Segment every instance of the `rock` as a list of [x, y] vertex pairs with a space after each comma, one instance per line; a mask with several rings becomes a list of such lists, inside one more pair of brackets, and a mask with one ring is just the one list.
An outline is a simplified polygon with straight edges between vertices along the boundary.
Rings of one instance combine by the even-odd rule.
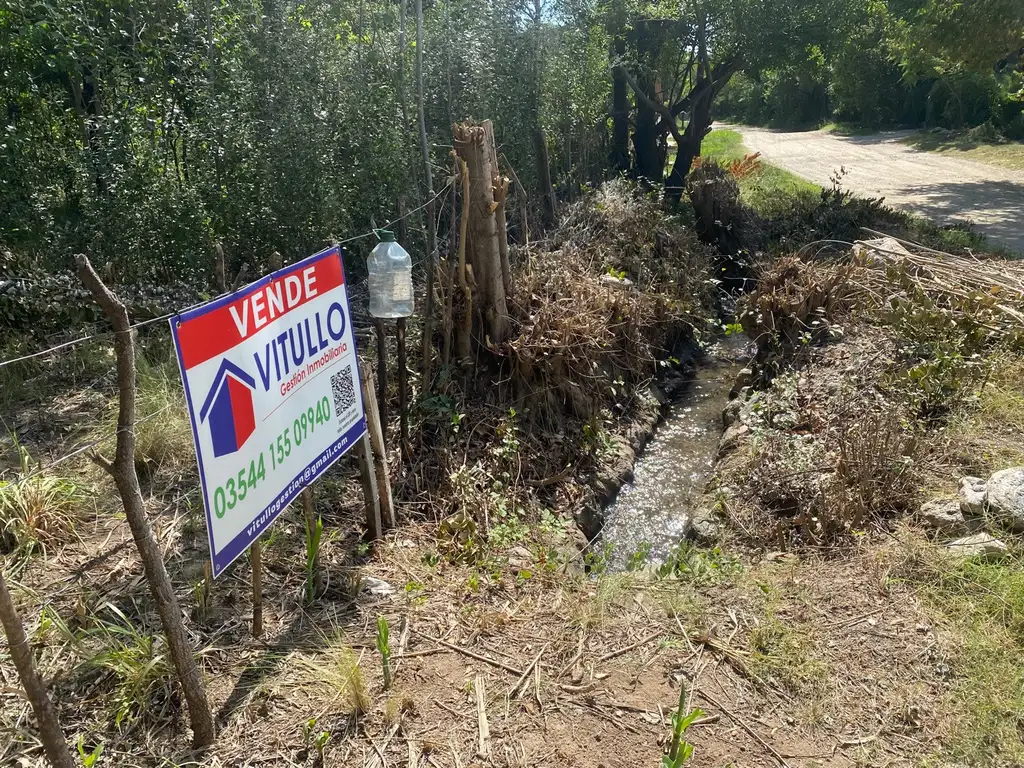
[[980, 478], [967, 476], [960, 480], [960, 507], [964, 515], [971, 517], [978, 517], [983, 515], [985, 510], [985, 482]]
[[661, 407], [670, 404], [670, 400], [663, 390], [655, 384], [651, 384], [649, 388], [649, 393], [652, 399], [656, 401]]
[[609, 287], [620, 290], [629, 291], [633, 286], [633, 281], [628, 278], [622, 277], [621, 278], [610, 274], [605, 274], [599, 277], [599, 281]]
[[982, 559], [996, 559], [1007, 551], [1007, 545], [1001, 541], [985, 533], [979, 533], [950, 542], [947, 547], [950, 551], [965, 557], [978, 557]]
[[985, 509], [995, 519], [1015, 532], [1024, 532], [1024, 467], [1014, 467], [994, 473], [989, 479], [984, 494]]
[[720, 539], [723, 528], [723, 524], [720, 518], [713, 512], [709, 510], [698, 510], [693, 516], [687, 534], [689, 538], [701, 544], [712, 544]]
[[739, 423], [735, 423], [726, 429], [720, 441], [718, 449], [718, 456], [721, 457], [728, 453], [737, 449], [743, 441], [746, 435], [750, 432], [750, 428], [745, 424]]
[[522, 546], [517, 546], [508, 551], [508, 561], [510, 566], [518, 569], [529, 568], [534, 564], [535, 558], [532, 552], [528, 549]]
[[731, 426], [739, 420], [740, 416], [740, 412], [743, 402], [738, 396], [729, 402], [722, 411], [723, 426], [727, 428]]
[[918, 516], [922, 524], [929, 529], [941, 534], [953, 536], [959, 536], [968, 532], [968, 526], [961, 509], [961, 502], [957, 499], [939, 499], [924, 503], [919, 511]]
[[386, 581], [368, 576], [362, 579], [361, 589], [375, 596], [383, 597], [393, 595], [396, 589]]
[[760, 412], [763, 406], [761, 399], [761, 393], [755, 391], [749, 397], [744, 400], [740, 410], [740, 419], [743, 424], [749, 425], [760, 420]]
[[754, 370], [750, 367], [746, 367], [739, 371], [737, 375], [730, 393], [730, 397], [736, 397], [744, 391], [749, 389], [754, 380]]

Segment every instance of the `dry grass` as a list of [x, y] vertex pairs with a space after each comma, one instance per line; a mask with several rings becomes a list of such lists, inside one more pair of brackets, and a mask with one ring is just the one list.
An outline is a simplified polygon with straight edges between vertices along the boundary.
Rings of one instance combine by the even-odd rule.
[[0, 552], [26, 557], [40, 550], [45, 552], [49, 548], [70, 543], [74, 539], [76, 522], [85, 499], [82, 489], [70, 478], [54, 473], [36, 470], [11, 480], [0, 481]]
[[611, 402], [627, 406], [639, 383], [654, 377], [658, 361], [667, 358], [681, 339], [700, 337], [710, 305], [711, 254], [692, 235], [666, 219], [657, 201], [622, 181], [616, 181], [569, 210], [554, 238], [555, 248], [521, 255], [528, 266], [516, 282], [515, 312], [522, 329], [511, 343], [515, 389], [549, 423], [561, 423], [566, 408], [579, 419], [592, 419]]
[[331, 637], [325, 637], [325, 647], [314, 657], [299, 660], [303, 671], [299, 679], [302, 686], [323, 691], [321, 702], [323, 712], [342, 710], [358, 717], [370, 710], [371, 701], [360, 665], [360, 657], [343, 639], [339, 632]]

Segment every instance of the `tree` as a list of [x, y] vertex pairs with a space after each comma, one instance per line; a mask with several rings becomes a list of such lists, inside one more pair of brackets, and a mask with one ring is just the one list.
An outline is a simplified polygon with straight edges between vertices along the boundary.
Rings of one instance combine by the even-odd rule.
[[811, 0], [692, 0], [680, 3], [607, 0], [592, 9], [616, 41], [611, 50], [614, 82], [613, 124], [612, 165], [621, 162], [622, 83], [632, 92], [635, 113], [632, 137], [634, 174], [656, 184], [662, 180], [671, 137], [676, 147], [676, 157], [665, 183], [667, 199], [679, 201], [690, 168], [711, 125], [713, 106], [718, 95], [736, 72], [757, 73], [797, 52], [801, 56], [807, 40], [821, 34], [830, 22], [827, 14]]

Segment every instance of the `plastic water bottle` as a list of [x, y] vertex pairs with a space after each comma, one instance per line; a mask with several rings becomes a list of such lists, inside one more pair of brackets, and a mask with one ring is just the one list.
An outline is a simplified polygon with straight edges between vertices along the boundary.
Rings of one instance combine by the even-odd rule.
[[367, 259], [370, 300], [370, 314], [377, 318], [398, 318], [412, 316], [414, 309], [411, 256], [396, 242], [394, 233], [384, 230], [377, 231], [380, 241]]

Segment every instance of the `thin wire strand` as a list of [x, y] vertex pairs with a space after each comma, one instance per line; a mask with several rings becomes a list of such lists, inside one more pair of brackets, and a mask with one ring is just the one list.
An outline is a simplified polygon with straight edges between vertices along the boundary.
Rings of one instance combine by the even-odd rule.
[[171, 403], [148, 415], [137, 420], [130, 426], [116, 429], [113, 433], [99, 438], [64, 455], [11, 483], [16, 486], [35, 478], [61, 464], [86, 452], [91, 450], [129, 430], [133, 430], [142, 424], [160, 415], [177, 404]]
[[[46, 349], [11, 359], [0, 361], [0, 369], [10, 365], [48, 355], [53, 353], [91, 340], [110, 337], [116, 333], [115, 331], [105, 331], [84, 336], [54, 346]], [[221, 298], [233, 292], [229, 291], [221, 294], [213, 299], [200, 301], [185, 308], [130, 325], [129, 329], [136, 329], [167, 320], [214, 300]], [[451, 185], [450, 181], [445, 187], [426, 203], [387, 223], [383, 228], [388, 228], [411, 215], [425, 208], [446, 193]], [[375, 234], [374, 229], [339, 242], [335, 245], [340, 246]]]

